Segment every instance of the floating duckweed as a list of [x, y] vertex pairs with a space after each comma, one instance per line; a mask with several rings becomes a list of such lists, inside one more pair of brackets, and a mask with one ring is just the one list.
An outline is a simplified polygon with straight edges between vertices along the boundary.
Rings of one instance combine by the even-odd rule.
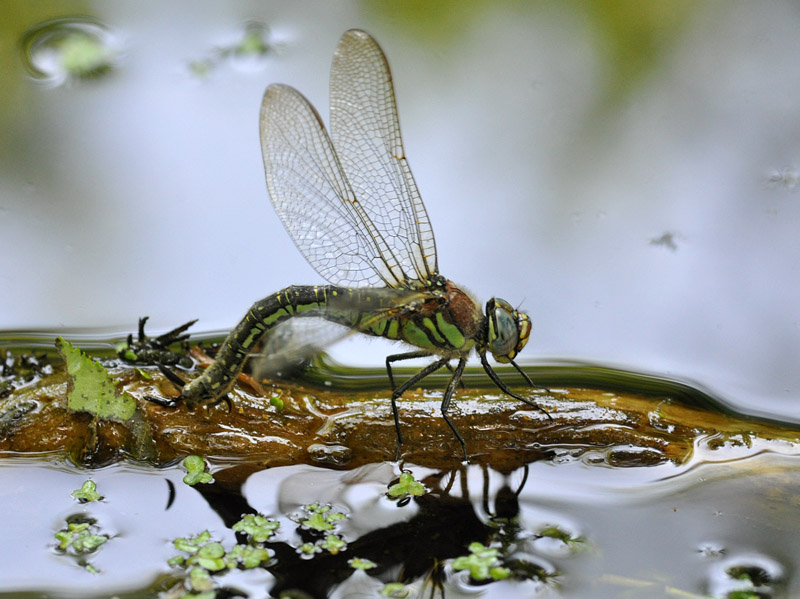
[[402, 472], [397, 483], [389, 487], [387, 494], [391, 499], [397, 499], [409, 496], [417, 496], [424, 495], [426, 491], [425, 486], [416, 481], [411, 473], [407, 472]]
[[478, 542], [473, 542], [468, 547], [471, 555], [458, 557], [453, 562], [453, 570], [469, 570], [471, 578], [476, 581], [483, 581], [491, 579], [496, 580], [507, 578], [511, 573], [509, 569], [499, 565], [500, 561], [499, 557], [500, 553], [499, 549], [487, 547]]
[[330, 505], [322, 505], [315, 503], [303, 506], [303, 510], [310, 515], [309, 517], [301, 520], [300, 524], [304, 527], [322, 532], [330, 530], [334, 528], [334, 524], [347, 518], [346, 514], [336, 511], [332, 511]]
[[402, 583], [398, 582], [386, 583], [380, 593], [382, 597], [388, 597], [392, 599], [404, 599], [409, 596], [410, 593], [408, 588]]
[[347, 562], [350, 567], [354, 569], [363, 570], [367, 570], [375, 568], [378, 565], [368, 559], [354, 557]]
[[213, 476], [208, 472], [206, 472], [206, 464], [202, 457], [195, 455], [190, 455], [184, 459], [183, 464], [187, 470], [187, 474], [183, 477], [183, 482], [188, 485], [192, 486], [196, 484], [208, 484], [214, 482]]
[[88, 480], [83, 483], [82, 488], [72, 491], [71, 496], [76, 499], [77, 499], [82, 503], [86, 503], [100, 500], [103, 498], [97, 491], [96, 484], [93, 480]]
[[280, 525], [279, 521], [271, 520], [259, 515], [252, 514], [248, 514], [243, 516], [241, 520], [232, 526], [233, 531], [244, 532], [252, 542], [258, 543], [267, 541], [273, 535]]
[[347, 547], [347, 543], [336, 534], [330, 534], [326, 536], [324, 541], [319, 544], [321, 548], [326, 550], [332, 554], [335, 555], [342, 551]]
[[94, 521], [85, 521], [81, 522], [68, 522], [66, 528], [59, 531], [54, 535], [59, 542], [58, 549], [64, 552], [70, 552], [76, 555], [81, 554], [85, 554], [93, 552], [107, 541], [110, 537], [100, 534], [95, 534], [92, 529], [94, 528]]

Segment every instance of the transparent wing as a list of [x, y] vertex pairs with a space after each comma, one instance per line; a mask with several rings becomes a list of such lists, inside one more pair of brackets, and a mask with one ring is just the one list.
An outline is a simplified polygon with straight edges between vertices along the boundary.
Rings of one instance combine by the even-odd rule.
[[[253, 373], [259, 378], [266, 378], [284, 371], [312, 357], [332, 345], [357, 332], [353, 327], [334, 323], [321, 317], [302, 317], [288, 319], [271, 329], [268, 333], [259, 352], [253, 355]], [[362, 325], [366, 328], [397, 317], [403, 312], [431, 297], [425, 292], [398, 290], [374, 289], [375, 295], [383, 293], [392, 300], [393, 307], [364, 310], [363, 306], [352, 304], [345, 298], [332, 301], [330, 305], [336, 311], [352, 310], [360, 314]]]
[[385, 241], [393, 263], [398, 263], [404, 279], [423, 281], [438, 271], [434, 236], [428, 216], [404, 154], [391, 75], [385, 56], [373, 38], [361, 30], [350, 30], [343, 35], [335, 52], [331, 72], [331, 137], [345, 174], [360, 204]]
[[344, 173], [319, 115], [301, 94], [289, 86], [276, 84], [267, 87], [261, 107], [260, 126], [262, 148], [267, 184], [274, 207], [297, 247], [313, 267], [329, 282], [343, 286], [377, 286], [381, 281], [390, 287], [406, 287], [404, 273], [382, 236], [356, 197]]

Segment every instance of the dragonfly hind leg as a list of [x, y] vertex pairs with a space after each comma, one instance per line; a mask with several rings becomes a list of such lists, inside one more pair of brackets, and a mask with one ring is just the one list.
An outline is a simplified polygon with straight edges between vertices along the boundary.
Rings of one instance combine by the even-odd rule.
[[403, 394], [407, 390], [429, 375], [448, 364], [450, 360], [449, 358], [441, 358], [433, 362], [427, 366], [397, 387], [394, 384], [394, 379], [391, 370], [391, 362], [409, 359], [429, 356], [430, 352], [416, 351], [403, 354], [398, 354], [387, 357], [386, 361], [387, 369], [393, 389], [391, 400], [393, 414], [398, 444], [396, 455], [396, 460], [399, 456], [399, 451], [400, 447], [403, 443], [403, 438], [399, 420], [399, 414], [397, 405], [397, 401]]

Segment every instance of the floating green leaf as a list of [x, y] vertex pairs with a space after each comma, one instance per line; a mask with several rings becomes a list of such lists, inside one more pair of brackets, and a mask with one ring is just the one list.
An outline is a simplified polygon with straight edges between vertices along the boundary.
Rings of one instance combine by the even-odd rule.
[[388, 494], [390, 498], [397, 499], [408, 496], [419, 496], [425, 494], [426, 490], [423, 484], [416, 481], [411, 473], [407, 472], [404, 472], [400, 475], [398, 483], [390, 486], [388, 490]]
[[404, 599], [409, 596], [409, 589], [402, 583], [398, 582], [386, 583], [381, 591], [381, 596], [396, 599]]
[[93, 480], [88, 480], [83, 483], [82, 488], [72, 491], [71, 496], [83, 503], [91, 502], [100, 500], [103, 497], [96, 491], [96, 485]]
[[184, 459], [183, 464], [187, 470], [187, 474], [183, 477], [183, 482], [188, 485], [203, 484], [208, 484], [214, 482], [213, 476], [208, 472], [206, 472], [206, 464], [202, 457], [195, 455], [190, 455]]
[[193, 537], [183, 538], [178, 538], [173, 541], [174, 548], [187, 553], [194, 554], [198, 552], [200, 548], [207, 543], [211, 538], [210, 531], [206, 530], [201, 533]]
[[499, 566], [499, 549], [487, 547], [478, 542], [474, 542], [469, 545], [471, 555], [458, 557], [453, 562], [453, 570], [469, 570], [472, 579], [478, 581], [482, 581], [491, 579], [498, 580], [506, 578], [510, 575], [510, 571], [506, 568]]
[[271, 551], [262, 547], [257, 547], [250, 545], [237, 544], [229, 551], [225, 554], [224, 559], [228, 568], [232, 569], [240, 565], [245, 569], [249, 569], [257, 567], [262, 563], [268, 561], [272, 555]]
[[306, 542], [298, 548], [298, 552], [308, 555], [312, 555], [318, 553], [322, 551], [322, 547], [316, 543]]
[[63, 338], [57, 337], [56, 347], [66, 361], [67, 369], [70, 378], [68, 388], [68, 407], [73, 412], [88, 412], [100, 419], [122, 422], [131, 419], [137, 410], [136, 400], [126, 392], [118, 392], [116, 385], [105, 369]]
[[354, 569], [365, 570], [371, 569], [376, 567], [378, 565], [370, 560], [357, 557], [348, 560], [348, 565]]
[[346, 519], [346, 515], [341, 512], [331, 510], [331, 506], [315, 503], [303, 506], [303, 508], [309, 515], [309, 517], [301, 521], [301, 525], [307, 528], [322, 532], [330, 530], [334, 528], [334, 524], [342, 520]]
[[90, 528], [90, 523], [86, 522], [68, 523], [67, 528], [57, 532], [55, 536], [59, 543], [58, 548], [63, 551], [71, 550], [77, 554], [83, 554], [92, 552], [107, 541], [108, 537], [104, 535], [93, 534]]
[[[195, 567], [190, 570], [189, 575], [189, 582], [192, 589], [199, 592], [204, 593], [210, 592], [212, 597], [216, 595], [213, 591], [214, 583], [209, 572], [201, 567]], [[193, 598], [197, 597], [199, 595], [189, 595]]]
[[321, 548], [326, 550], [330, 553], [334, 555], [345, 549], [347, 545], [345, 541], [335, 534], [330, 534], [326, 536], [324, 541], [319, 544]]
[[232, 530], [239, 532], [243, 532], [248, 535], [251, 541], [258, 543], [266, 541], [273, 535], [280, 525], [278, 521], [265, 518], [263, 516], [252, 514], [247, 514], [238, 522], [233, 525]]
[[100, 40], [80, 32], [75, 32], [67, 36], [62, 42], [60, 48], [61, 54], [60, 58], [63, 67], [71, 75], [77, 77], [93, 77], [110, 68], [113, 56], [113, 52]]

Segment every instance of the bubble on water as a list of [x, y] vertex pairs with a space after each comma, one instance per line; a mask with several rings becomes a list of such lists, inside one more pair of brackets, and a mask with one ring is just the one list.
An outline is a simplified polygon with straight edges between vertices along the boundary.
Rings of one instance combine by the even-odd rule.
[[91, 79], [99, 78], [111, 71], [120, 54], [120, 40], [105, 25], [88, 17], [74, 17], [52, 20], [41, 23], [28, 30], [23, 36], [21, 43], [23, 54], [23, 63], [31, 76], [40, 81], [50, 85], [56, 86], [70, 80]]

